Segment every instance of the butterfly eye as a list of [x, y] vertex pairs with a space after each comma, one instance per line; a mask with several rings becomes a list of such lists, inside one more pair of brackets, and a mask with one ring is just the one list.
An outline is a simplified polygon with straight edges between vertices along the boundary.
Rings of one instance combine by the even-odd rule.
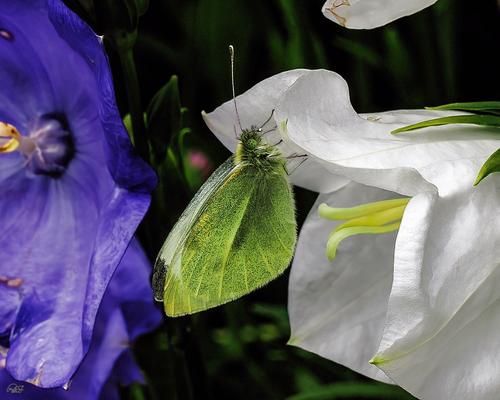
[[249, 149], [255, 149], [257, 146], [257, 141], [254, 139], [250, 139], [249, 141], [248, 139], [247, 145]]

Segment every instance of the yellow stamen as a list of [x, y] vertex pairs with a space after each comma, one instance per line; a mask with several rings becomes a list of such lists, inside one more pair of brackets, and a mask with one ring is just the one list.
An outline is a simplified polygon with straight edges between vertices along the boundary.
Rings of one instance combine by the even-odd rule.
[[17, 129], [13, 126], [4, 122], [0, 122], [0, 153], [7, 153], [15, 151], [19, 147], [20, 143], [21, 135]]
[[320, 217], [331, 220], [348, 220], [333, 229], [328, 238], [326, 249], [327, 258], [331, 261], [334, 259], [338, 247], [341, 241], [353, 235], [366, 234], [380, 234], [392, 232], [399, 229], [402, 218], [406, 207], [410, 199], [408, 198], [395, 199], [370, 203], [350, 208], [334, 208], [322, 203], [318, 209]]
[[398, 207], [392, 208], [361, 217], [351, 219], [337, 226], [332, 232], [330, 236], [336, 232], [343, 229], [348, 227], [359, 226], [381, 226], [392, 222], [401, 220], [405, 209], [407, 205], [403, 205]]
[[350, 208], [337, 208], [329, 207], [327, 204], [321, 203], [318, 210], [320, 217], [331, 220], [345, 220], [359, 217], [371, 214], [377, 212], [400, 206], [405, 205], [409, 202], [410, 198], [402, 198], [398, 199], [395, 199], [369, 203]]
[[401, 221], [392, 224], [380, 226], [356, 226], [342, 229], [333, 233], [328, 240], [326, 248], [326, 253], [327, 257], [331, 262], [335, 257], [337, 248], [341, 241], [349, 237], [354, 235], [365, 234], [378, 234], [391, 232], [399, 229]]

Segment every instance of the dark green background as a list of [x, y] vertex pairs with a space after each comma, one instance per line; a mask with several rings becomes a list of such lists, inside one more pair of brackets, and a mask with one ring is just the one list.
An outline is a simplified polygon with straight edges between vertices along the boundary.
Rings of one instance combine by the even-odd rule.
[[[187, 147], [204, 151], [215, 167], [230, 155], [205, 126], [200, 115], [201, 110], [210, 111], [230, 98], [229, 43], [236, 47], [236, 89], [241, 93], [263, 79], [282, 71], [294, 68], [327, 68], [340, 73], [350, 85], [352, 103], [359, 113], [404, 108], [418, 108], [451, 102], [499, 99], [500, 60], [497, 56], [500, 39], [500, 11], [496, 0], [439, 0], [436, 5], [420, 13], [372, 31], [355, 31], [341, 28], [321, 15], [322, 0], [277, 0], [255, 1], [231, 0], [151, 0], [148, 11], [139, 21], [139, 32], [134, 51], [144, 111], [153, 96], [174, 74], [178, 76], [182, 105], [188, 109], [186, 124], [192, 131], [187, 137]], [[137, 358], [147, 377], [148, 385], [123, 388], [123, 399], [295, 399], [412, 399], [401, 390], [373, 382], [343, 367], [314, 355], [286, 345], [289, 329], [286, 309], [288, 272], [268, 286], [238, 301], [192, 317], [170, 320], [159, 330], [142, 338], [135, 346]], [[173, 178], [163, 182], [168, 194], [160, 204], [163, 217], [158, 220], [147, 219], [143, 228], [153, 232], [153, 238], [141, 235], [152, 258], [170, 228], [194, 192]], [[124, 116], [128, 111], [124, 79], [115, 49], [107, 43], [115, 80], [118, 102]], [[114, 16], [104, 13], [99, 18], [84, 10], [90, 0], [66, 1], [102, 34], [105, 29], [103, 21]], [[316, 194], [296, 189], [299, 221], [304, 220]], [[195, 178], [191, 186], [200, 184]]]

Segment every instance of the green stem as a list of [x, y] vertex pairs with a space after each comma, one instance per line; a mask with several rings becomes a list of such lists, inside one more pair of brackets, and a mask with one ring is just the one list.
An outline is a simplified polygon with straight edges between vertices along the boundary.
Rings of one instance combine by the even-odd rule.
[[[194, 400], [199, 397], [200, 392], [206, 393], [206, 384], [199, 354], [194, 351], [195, 343], [190, 334], [191, 328], [189, 319], [182, 321], [165, 318], [167, 337], [170, 343], [170, 353], [174, 366], [174, 375], [172, 379], [175, 383], [175, 391], [179, 399]], [[125, 40], [124, 42], [116, 41], [119, 56], [124, 79], [132, 125], [132, 135], [135, 146], [140, 156], [145, 160], [151, 162], [149, 152], [140, 93], [140, 87], [134, 60], [133, 49], [135, 38], [130, 41]], [[150, 252], [153, 241], [150, 229], [151, 223], [143, 224]], [[149, 212], [149, 217], [155, 218], [158, 214], [158, 208], [153, 205]]]
[[171, 354], [175, 362], [174, 378], [176, 383], [176, 392], [179, 399], [191, 400], [202, 399], [209, 400], [212, 398], [207, 386], [206, 377], [203, 362], [194, 333], [194, 328], [191, 317], [183, 317], [172, 319], [166, 318], [167, 326], [167, 332]]
[[148, 160], [149, 156], [148, 145], [146, 137], [146, 131], [141, 100], [139, 83], [133, 54], [133, 47], [128, 47], [124, 49], [120, 49], [119, 54], [124, 79], [132, 125], [132, 135], [134, 142], [134, 144], [139, 154], [144, 160]]

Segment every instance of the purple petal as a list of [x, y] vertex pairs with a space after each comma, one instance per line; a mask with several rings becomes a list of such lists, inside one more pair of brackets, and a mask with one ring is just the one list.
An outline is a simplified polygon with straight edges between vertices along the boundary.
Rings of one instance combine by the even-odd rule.
[[27, 167], [22, 153], [0, 154], [0, 221], [3, 231], [0, 241], [0, 276], [20, 284], [0, 293], [7, 301], [0, 303], [0, 323], [11, 327], [6, 369], [17, 379], [29, 381], [43, 387], [61, 386], [69, 380], [88, 350], [97, 311], [105, 290], [138, 224], [147, 210], [150, 199], [149, 193], [156, 183], [156, 177], [150, 168], [135, 154], [116, 107], [109, 65], [100, 39], [59, 0], [14, 0], [3, 4], [0, 13], [0, 29], [9, 34], [0, 36], [0, 101], [7, 106], [0, 110], [0, 121], [14, 123], [24, 136], [33, 120], [50, 113], [62, 113], [66, 119], [74, 141], [75, 154], [61, 178], [35, 174]]
[[[12, 395], [13, 400], [16, 393], [8, 392], [9, 384], [12, 390], [22, 387], [24, 398], [36, 399], [67, 400], [84, 400], [111, 399], [118, 394], [118, 385], [125, 385], [135, 382], [143, 382], [143, 378], [133, 358], [130, 345], [137, 332], [143, 332], [151, 330], [158, 326], [161, 321], [161, 314], [154, 304], [149, 286], [150, 264], [135, 239], [129, 247], [109, 285], [99, 310], [89, 351], [78, 369], [67, 390], [61, 388], [47, 389], [40, 388], [27, 383], [14, 380], [5, 369], [0, 370], [0, 392]], [[132, 307], [140, 311], [142, 318], [127, 319], [127, 311]]]

